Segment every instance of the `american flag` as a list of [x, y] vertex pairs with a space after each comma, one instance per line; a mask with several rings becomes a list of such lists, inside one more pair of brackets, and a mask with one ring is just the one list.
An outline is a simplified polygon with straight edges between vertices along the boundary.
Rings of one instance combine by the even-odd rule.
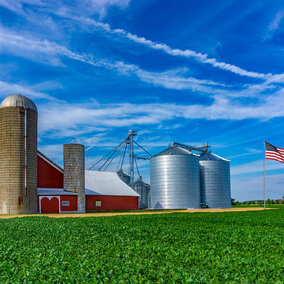
[[278, 161], [282, 163], [284, 163], [284, 149], [282, 148], [276, 147], [267, 142], [265, 142], [266, 155], [266, 159], [274, 160]]

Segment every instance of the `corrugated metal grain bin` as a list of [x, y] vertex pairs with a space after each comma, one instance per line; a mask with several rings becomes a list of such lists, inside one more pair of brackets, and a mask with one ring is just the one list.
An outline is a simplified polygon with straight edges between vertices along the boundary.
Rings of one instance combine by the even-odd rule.
[[180, 147], [170, 147], [150, 159], [150, 175], [151, 197], [151, 207], [157, 209], [171, 209], [194, 208], [200, 208], [200, 190], [199, 167], [199, 161], [198, 156]]
[[230, 173], [230, 161], [224, 159], [218, 156], [211, 153], [204, 153], [200, 155], [200, 162], [199, 160], [200, 168], [201, 196], [201, 203], [208, 205], [209, 208], [231, 208], [231, 196]]

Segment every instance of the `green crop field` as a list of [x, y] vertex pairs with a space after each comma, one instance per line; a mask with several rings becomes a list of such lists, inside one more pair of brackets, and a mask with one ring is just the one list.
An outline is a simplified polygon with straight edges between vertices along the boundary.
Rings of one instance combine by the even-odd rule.
[[281, 209], [252, 212], [206, 213], [180, 213], [152, 215], [101, 217], [73, 218], [26, 217], [0, 220], [0, 283], [30, 282], [83, 283], [111, 282], [132, 283], [141, 282], [168, 283], [284, 283], [284, 206], [277, 206]]

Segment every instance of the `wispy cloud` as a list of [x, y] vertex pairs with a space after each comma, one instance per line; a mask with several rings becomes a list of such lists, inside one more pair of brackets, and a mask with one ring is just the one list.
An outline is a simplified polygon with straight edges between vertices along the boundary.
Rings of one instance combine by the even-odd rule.
[[273, 31], [279, 28], [279, 27], [281, 23], [284, 18], [284, 11], [278, 11], [276, 15], [272, 21], [269, 26], [269, 30]]
[[[246, 175], [254, 173], [263, 173], [263, 160], [256, 160], [254, 161], [231, 167], [231, 171], [232, 175]], [[269, 164], [267, 161], [266, 170], [269, 171], [279, 170], [283, 169], [283, 165], [281, 163], [277, 162], [269, 161]]]
[[189, 58], [195, 58], [198, 62], [212, 65], [214, 67], [218, 68], [222, 70], [228, 71], [238, 75], [243, 76], [260, 79], [269, 79], [273, 74], [267, 74], [256, 72], [248, 71], [238, 66], [223, 62], [219, 62], [216, 58], [209, 58], [208, 54], [204, 54], [188, 49], [184, 50], [176, 48], [173, 48], [168, 45], [164, 43], [158, 43], [153, 41], [128, 32], [122, 29], [112, 29], [110, 25], [105, 23], [99, 22], [89, 18], [75, 16], [68, 14], [64, 13], [60, 13], [59, 15], [65, 17], [75, 20], [79, 22], [93, 27], [102, 29], [106, 32], [116, 34], [125, 37], [134, 42], [140, 44], [147, 46], [149, 48], [156, 50], [160, 50], [170, 55], [175, 56]]
[[[232, 64], [220, 61], [215, 58], [210, 58], [208, 54], [199, 52], [189, 49], [184, 49], [174, 48], [165, 43], [159, 43], [126, 31], [126, 30], [118, 28], [112, 28], [109, 24], [101, 22], [85, 16], [87, 9], [80, 9], [82, 6], [82, 0], [73, 4], [78, 6], [77, 15], [74, 15], [74, 6], [71, 8], [65, 4], [56, 4], [53, 2], [46, 4], [39, 0], [13, 0], [15, 1], [0, 0], [0, 5], [9, 9], [26, 17], [27, 21], [32, 16], [24, 13], [22, 4], [34, 5], [36, 7], [44, 6], [45, 10], [62, 17], [64, 17], [92, 28], [99, 29], [111, 34], [115, 34], [123, 37], [135, 43], [143, 45], [154, 50], [160, 50], [172, 56], [197, 59], [196, 60], [201, 63], [208, 64], [216, 68], [242, 76], [258, 79], [269, 82], [275, 82], [284, 83], [284, 75], [282, 74], [263, 73], [250, 71]], [[109, 7], [114, 5], [123, 8], [127, 7], [130, 1], [128, 0], [84, 0], [88, 6], [90, 11], [104, 15]], [[284, 15], [284, 11], [279, 11], [269, 26], [270, 31], [276, 30], [279, 26], [283, 19]], [[60, 64], [55, 62], [54, 64]]]
[[51, 100], [55, 100], [54, 98], [49, 95], [48, 94], [36, 91], [35, 91], [29, 87], [26, 87], [22, 85], [11, 83], [0, 81], [1, 98], [12, 94], [22, 94], [28, 96], [32, 98], [44, 99]]
[[[137, 65], [125, 63], [121, 61], [111, 61], [107, 59], [98, 59], [88, 54], [81, 54], [73, 51], [59, 44], [45, 40], [32, 39], [26, 36], [21, 36], [10, 32], [9, 30], [1, 28], [0, 31], [0, 41], [3, 50], [5, 47], [8, 51], [27, 58], [47, 64], [60, 66], [64, 66], [61, 57], [64, 57], [97, 67], [119, 72], [122, 74], [132, 74], [137, 76], [142, 81], [155, 85], [161, 86], [170, 89], [182, 90], [185, 89], [190, 89], [194, 91], [198, 91], [210, 93], [215, 93], [214, 89], [208, 87], [208, 86], [221, 87], [226, 87], [226, 85], [216, 82], [208, 80], [197, 79], [192, 77], [183, 77], [182, 74], [186, 73], [187, 69], [184, 68], [162, 72], [150, 72], [142, 69]], [[37, 56], [42, 53], [45, 56]]]
[[[245, 70], [245, 69], [235, 65], [220, 61], [215, 58], [211, 58], [206, 54], [189, 49], [184, 50], [170, 47], [167, 43], [159, 43], [134, 34], [130, 33], [123, 29], [112, 29], [110, 25], [87, 17], [74, 15], [73, 10], [71, 11], [68, 6], [58, 7], [51, 5], [44, 7], [51, 12], [59, 16], [74, 20], [82, 24], [96, 28], [102, 29], [106, 32], [119, 35], [124, 37], [135, 43], [143, 45], [154, 50], [160, 50], [172, 56], [175, 56], [195, 59], [201, 63], [209, 64], [214, 67], [237, 74], [237, 75], [260, 79], [269, 79], [273, 74], [267, 74]], [[126, 7], [130, 1], [126, 0], [101, 0], [97, 1], [91, 0], [93, 1], [87, 1], [91, 10], [94, 9], [102, 15], [106, 14], [105, 13], [108, 6], [115, 5], [122, 7]], [[15, 1], [17, 9], [13, 8], [14, 7], [5, 0], [1, 0], [0, 5], [1, 5], [16, 12], [21, 11], [22, 13], [21, 4], [26, 1]], [[25, 0], [32, 3], [34, 2], [34, 5], [40, 5], [42, 1], [31, 1]], [[280, 22], [279, 15], [273, 26]]]
[[19, 0], [21, 1], [15, 0], [0, 0], [0, 6], [4, 7], [14, 12], [21, 13], [23, 13], [23, 5], [25, 5], [25, 4], [38, 6], [43, 4], [43, 2], [39, 0]]
[[131, 0], [87, 0], [83, 1], [86, 2], [87, 5], [90, 5], [92, 10], [95, 11], [100, 14], [100, 17], [104, 17], [106, 15], [107, 11], [110, 6], [116, 6], [121, 8], [122, 9], [127, 7], [130, 1]]
[[[107, 128], [143, 125], [156, 125], [158, 128], [161, 123], [166, 122], [170, 125], [170, 121], [176, 118], [183, 119], [231, 120], [254, 119], [269, 119], [275, 117], [284, 117], [284, 111], [282, 107], [284, 99], [280, 99], [282, 92], [278, 94], [279, 105], [272, 103], [273, 98], [269, 98], [265, 101], [257, 106], [253, 105], [250, 106], [242, 105], [232, 100], [217, 97], [211, 105], [207, 106], [198, 104], [194, 105], [160, 104], [132, 104], [128, 103], [118, 104], [101, 104], [97, 103], [93, 104], [51, 104], [39, 106], [40, 112], [41, 132], [57, 132], [63, 136], [68, 136], [71, 131], [77, 131], [81, 129], [88, 129], [92, 130], [92, 127], [107, 127]], [[182, 124], [182, 119], [179, 124]]]
[[59, 10], [71, 12], [75, 10], [85, 14], [98, 14], [102, 19], [106, 15], [108, 8], [112, 6], [116, 6], [122, 9], [126, 8], [131, 0], [78, 0], [72, 1], [72, 7], [66, 4], [62, 1], [52, 1], [30, 0], [0, 0], [0, 6], [4, 7], [16, 13], [23, 14], [25, 9], [24, 5], [28, 5], [36, 7], [52, 8], [55, 10]]

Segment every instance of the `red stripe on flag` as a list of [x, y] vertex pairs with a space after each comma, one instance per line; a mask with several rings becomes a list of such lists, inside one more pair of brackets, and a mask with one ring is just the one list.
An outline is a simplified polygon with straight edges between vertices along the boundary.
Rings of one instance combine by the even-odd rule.
[[284, 160], [274, 159], [276, 158], [271, 158], [267, 157], [266, 159], [274, 160], [278, 161], [282, 163], [284, 163]]
[[284, 150], [281, 150], [277, 149], [279, 153], [284, 154]]
[[269, 154], [278, 155], [278, 156], [282, 156], [280, 153], [271, 151], [268, 151], [265, 153]]
[[284, 160], [284, 158], [279, 155], [267, 154], [266, 157], [274, 157], [279, 159]]
[[273, 155], [269, 154], [265, 156], [268, 158], [271, 158], [278, 159], [282, 161], [284, 161], [284, 159], [281, 157], [277, 155]]
[[278, 156], [284, 158], [280, 153], [268, 151], [267, 150], [266, 155], [273, 155]]
[[284, 162], [284, 157], [281, 155], [275, 152], [269, 152], [271, 151], [267, 152], [266, 151], [266, 156], [267, 160], [268, 158], [277, 160], [282, 161]]

